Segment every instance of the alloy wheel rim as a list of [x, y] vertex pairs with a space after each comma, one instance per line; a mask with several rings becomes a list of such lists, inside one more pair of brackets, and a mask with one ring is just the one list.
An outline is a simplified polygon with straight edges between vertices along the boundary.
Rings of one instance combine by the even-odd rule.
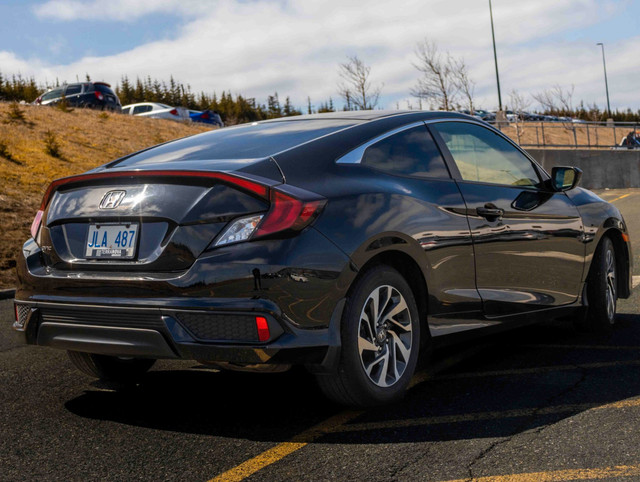
[[606, 255], [606, 292], [607, 314], [609, 320], [612, 324], [615, 315], [616, 303], [616, 283], [615, 260], [612, 250], [607, 250]]
[[409, 362], [412, 348], [412, 327], [410, 311], [405, 299], [397, 289], [388, 285], [383, 285], [373, 290], [366, 300], [360, 315], [358, 334], [358, 349], [362, 366], [369, 379], [376, 385], [383, 388], [389, 387], [397, 383], [404, 373]]

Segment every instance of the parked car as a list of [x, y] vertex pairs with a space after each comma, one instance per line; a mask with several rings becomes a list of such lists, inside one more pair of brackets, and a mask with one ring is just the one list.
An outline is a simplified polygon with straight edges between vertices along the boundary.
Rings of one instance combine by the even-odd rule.
[[447, 112], [359, 111], [284, 118], [219, 129], [137, 152], [83, 174], [54, 181], [46, 191], [19, 260], [14, 326], [26, 342], [66, 350], [78, 369], [100, 379], [125, 382], [141, 377], [157, 359], [192, 359], [224, 369], [281, 370], [300, 364], [315, 374], [324, 394], [340, 403], [366, 407], [400, 399], [408, 386], [420, 354], [462, 336], [510, 328], [536, 321], [572, 317], [580, 328], [607, 333], [614, 325], [617, 299], [631, 296], [632, 259], [628, 228], [618, 208], [579, 186], [580, 169], [556, 166], [550, 174], [504, 134], [473, 117]]
[[173, 120], [190, 122], [189, 112], [186, 108], [180, 107], [172, 107], [162, 103], [146, 102], [126, 105], [122, 109], [122, 113], [128, 115], [134, 115], [155, 118], [159, 118]]
[[218, 113], [214, 111], [209, 110], [201, 111], [193, 110], [189, 110], [189, 116], [192, 122], [196, 122], [208, 124], [213, 125], [220, 127], [224, 127], [224, 123]]
[[103, 110], [110, 110], [118, 112], [121, 110], [121, 103], [116, 93], [112, 90], [110, 85], [104, 82], [85, 82], [81, 83], [66, 84], [49, 90], [44, 93], [35, 100], [33, 104], [44, 105], [57, 105], [64, 99], [69, 106], [92, 108]]

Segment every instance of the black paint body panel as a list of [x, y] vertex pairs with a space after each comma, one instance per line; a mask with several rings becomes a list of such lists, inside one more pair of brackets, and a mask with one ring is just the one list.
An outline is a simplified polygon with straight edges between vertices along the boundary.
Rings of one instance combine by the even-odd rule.
[[[141, 309], [164, 316], [163, 336], [177, 357], [249, 363], [290, 361], [331, 367], [340, 344], [340, 317], [354, 279], [369, 265], [394, 255], [416, 268], [412, 286], [424, 285], [424, 322], [434, 337], [484, 327], [508, 327], [519, 321], [553, 317], [581, 307], [583, 288], [595, 248], [604, 234], [627, 233], [620, 211], [584, 189], [558, 193], [546, 188], [534, 189], [464, 182], [450, 163], [451, 179], [428, 179], [386, 174], [358, 164], [337, 164], [336, 160], [363, 143], [398, 127], [447, 118], [476, 122], [461, 114], [416, 112], [406, 113], [332, 113], [331, 118], [345, 117], [345, 128], [259, 159], [198, 160], [196, 155], [216, 148], [205, 134], [138, 153], [93, 170], [99, 174], [137, 168], [141, 174], [138, 182], [127, 178], [89, 182], [56, 192], [44, 213], [43, 226], [37, 238], [26, 242], [18, 265], [19, 285], [15, 299], [36, 309], [43, 304], [95, 307], [102, 310]], [[270, 208], [268, 200], [220, 181], [145, 178], [145, 169], [231, 172], [296, 196], [313, 195], [327, 201], [314, 223], [299, 232], [280, 232], [268, 237], [217, 247], [212, 242], [234, 218], [256, 213], [266, 213]], [[189, 338], [172, 317], [174, 310], [263, 314], [278, 325], [277, 336], [262, 344], [207, 343]], [[82, 250], [89, 222], [139, 222], [141, 233], [137, 259], [129, 261], [83, 260]], [[126, 203], [110, 211], [98, 208], [106, 191], [118, 189], [132, 194]], [[628, 258], [620, 257], [628, 289], [619, 290], [622, 296], [630, 294], [630, 243], [619, 241]], [[313, 122], [314, 116], [268, 121], [283, 129], [301, 129], [298, 123]], [[500, 220], [480, 217], [475, 208], [491, 203], [505, 211]], [[31, 327], [22, 330], [28, 342], [36, 342], [38, 321], [34, 314]], [[186, 146], [192, 150], [181, 159], [180, 150]], [[444, 159], [451, 159], [439, 143]]]

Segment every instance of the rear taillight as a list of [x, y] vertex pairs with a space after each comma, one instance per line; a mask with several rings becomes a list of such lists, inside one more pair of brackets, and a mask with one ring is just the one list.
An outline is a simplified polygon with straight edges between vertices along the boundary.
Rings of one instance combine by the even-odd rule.
[[41, 209], [39, 210], [38, 210], [35, 216], [31, 226], [30, 231], [31, 236], [35, 239], [36, 237], [42, 221], [43, 214], [43, 210]]
[[255, 236], [263, 236], [290, 229], [298, 231], [307, 226], [319, 213], [327, 200], [317, 200], [305, 202], [284, 193], [278, 191], [272, 190], [271, 195], [271, 207], [269, 211], [262, 221], [257, 230]]
[[104, 96], [101, 92], [97, 91], [94, 91], [94, 94], [97, 99], [101, 101], [104, 100]]
[[204, 119], [208, 119], [210, 118], [209, 114], [205, 112], [205, 113], [202, 114], [201, 118]]
[[179, 115], [177, 109], [172, 109], [169, 113], [173, 115], [177, 116]]
[[38, 97], [35, 101], [36, 104], [40, 104], [42, 101], [41, 97]]

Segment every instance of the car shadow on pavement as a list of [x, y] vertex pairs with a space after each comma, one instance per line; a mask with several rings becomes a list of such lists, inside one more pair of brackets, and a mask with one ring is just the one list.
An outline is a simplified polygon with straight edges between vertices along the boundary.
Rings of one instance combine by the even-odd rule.
[[[399, 404], [367, 410], [354, 420], [324, 436], [321, 441], [328, 443], [379, 443], [457, 440], [508, 436], [532, 429], [541, 429], [586, 411], [640, 397], [640, 314], [621, 314], [611, 335], [606, 336], [578, 333], [569, 324], [551, 323], [527, 327], [487, 338], [488, 348], [415, 386]], [[96, 384], [80, 396], [67, 402], [66, 409], [79, 416], [162, 430], [261, 441], [281, 442], [341, 411], [341, 407], [326, 401], [311, 377], [302, 369], [280, 374], [227, 373], [199, 368], [189, 369], [161, 369], [152, 371], [135, 387], [115, 390]], [[435, 361], [446, 360], [473, 346], [477, 341], [440, 350], [434, 355]]]

